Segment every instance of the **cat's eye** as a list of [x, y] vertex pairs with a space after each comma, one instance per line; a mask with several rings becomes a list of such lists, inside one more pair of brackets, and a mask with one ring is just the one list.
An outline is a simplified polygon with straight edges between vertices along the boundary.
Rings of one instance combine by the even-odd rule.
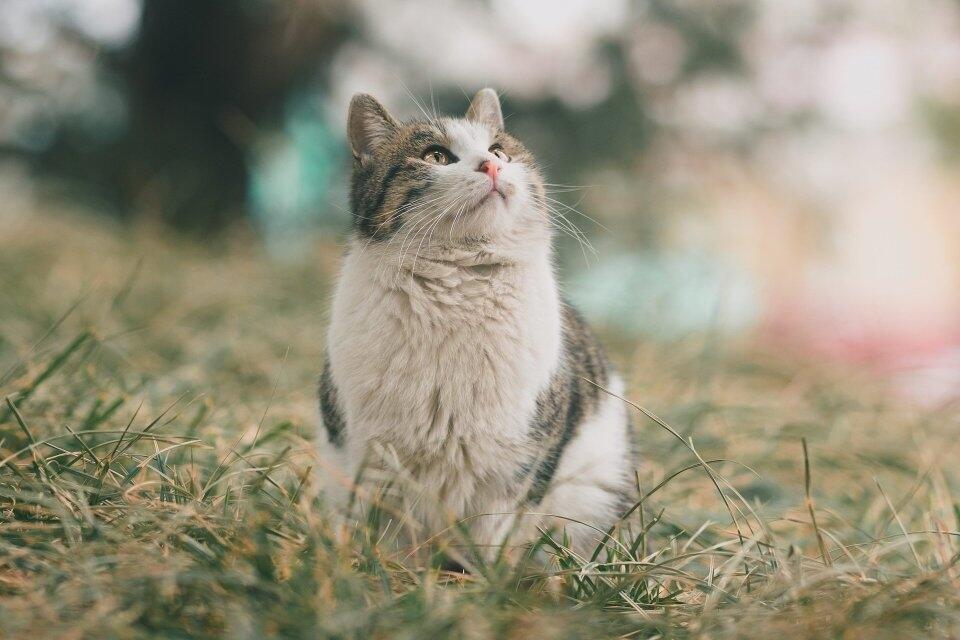
[[496, 144], [491, 146], [488, 150], [489, 152], [494, 154], [496, 157], [505, 162], [510, 162], [511, 158], [502, 148], [499, 144]]
[[440, 165], [446, 165], [456, 161], [455, 157], [447, 150], [437, 145], [426, 150], [421, 157], [425, 161], [431, 164]]

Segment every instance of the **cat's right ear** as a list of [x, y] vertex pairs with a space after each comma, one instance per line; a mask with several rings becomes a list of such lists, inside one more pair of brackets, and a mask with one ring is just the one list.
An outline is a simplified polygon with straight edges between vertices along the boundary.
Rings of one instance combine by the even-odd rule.
[[480, 90], [473, 99], [466, 114], [466, 119], [485, 124], [491, 127], [495, 130], [504, 130], [504, 122], [499, 97], [495, 90], [489, 87]]
[[398, 124], [382, 104], [368, 94], [355, 94], [350, 103], [348, 118], [348, 138], [352, 153], [357, 160], [361, 161], [372, 156], [377, 149], [397, 130]]

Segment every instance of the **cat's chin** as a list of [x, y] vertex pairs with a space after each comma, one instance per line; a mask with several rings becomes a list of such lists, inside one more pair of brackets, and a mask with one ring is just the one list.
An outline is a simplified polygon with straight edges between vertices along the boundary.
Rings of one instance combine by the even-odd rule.
[[467, 213], [471, 215], [483, 214], [487, 214], [505, 210], [507, 206], [508, 199], [506, 193], [502, 188], [488, 190], [490, 191], [479, 195], [474, 198], [474, 204], [468, 208]]
[[[489, 218], [508, 214], [508, 204], [504, 196], [496, 192], [491, 192], [481, 199], [469, 214], [474, 217]], [[494, 222], [492, 219], [487, 222]]]
[[511, 202], [504, 196], [496, 192], [491, 192], [480, 199], [474, 207], [460, 217], [454, 226], [463, 229], [463, 235], [489, 235], [507, 231], [511, 223]]
[[489, 189], [475, 197], [476, 204], [473, 205], [472, 210], [479, 213], [486, 211], [505, 210], [511, 205], [518, 192], [516, 185], [508, 182], [503, 182], [498, 185]]

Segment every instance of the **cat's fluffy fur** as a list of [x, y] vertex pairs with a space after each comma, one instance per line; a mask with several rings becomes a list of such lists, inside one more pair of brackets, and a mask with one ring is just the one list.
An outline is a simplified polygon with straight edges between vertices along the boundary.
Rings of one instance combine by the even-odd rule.
[[[320, 385], [321, 414], [330, 442], [345, 466], [343, 477], [355, 477], [362, 463], [374, 477], [386, 471], [403, 477], [406, 504], [429, 532], [464, 518], [479, 545], [497, 545], [513, 529], [521, 540], [543, 517], [501, 515], [533, 512], [560, 516], [559, 524], [581, 521], [602, 529], [610, 525], [624, 505], [631, 483], [630, 428], [624, 405], [596, 385], [620, 392], [622, 383], [610, 373], [601, 350], [578, 315], [561, 300], [554, 275], [550, 221], [542, 181], [530, 152], [505, 132], [498, 97], [487, 88], [476, 95], [465, 119], [429, 118], [400, 124], [372, 97], [358, 94], [351, 103], [348, 132], [355, 159], [351, 201], [355, 225], [334, 296], [326, 362]], [[566, 527], [584, 547], [602, 536], [594, 529], [578, 525]], [[498, 163], [497, 181], [481, 168], [484, 161]]]

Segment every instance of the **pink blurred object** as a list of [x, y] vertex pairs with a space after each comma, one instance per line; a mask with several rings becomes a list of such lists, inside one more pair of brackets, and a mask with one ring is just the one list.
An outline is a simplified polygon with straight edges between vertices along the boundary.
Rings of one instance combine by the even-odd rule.
[[[871, 172], [874, 179], [843, 200], [831, 225], [829, 249], [798, 268], [803, 271], [793, 287], [771, 297], [765, 332], [770, 337], [796, 344], [818, 355], [838, 361], [866, 365], [892, 378], [896, 388], [912, 399], [931, 404], [960, 396], [960, 214], [957, 182], [943, 177], [933, 178], [904, 171], [897, 175]], [[874, 170], [878, 163], [863, 159]]]

